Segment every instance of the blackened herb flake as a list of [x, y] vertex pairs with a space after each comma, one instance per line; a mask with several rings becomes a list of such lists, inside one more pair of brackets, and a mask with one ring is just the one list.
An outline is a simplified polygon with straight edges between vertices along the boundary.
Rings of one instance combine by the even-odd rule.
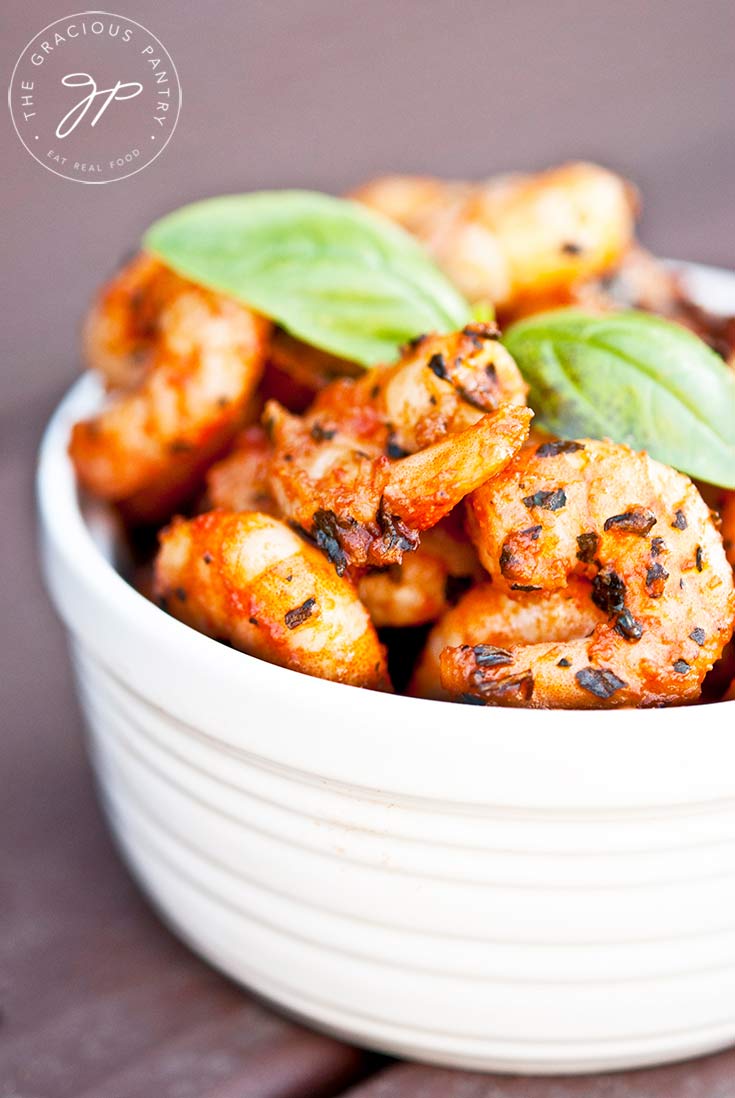
[[635, 619], [628, 608], [624, 608], [622, 612], [619, 614], [614, 627], [617, 633], [630, 641], [636, 641], [640, 640], [643, 634], [643, 625], [636, 619]]
[[536, 456], [542, 458], [558, 456], [559, 454], [574, 453], [584, 449], [584, 444], [571, 440], [556, 440], [541, 444], [536, 451]]
[[461, 694], [458, 700], [463, 704], [478, 706], [485, 706], [485, 702], [481, 698], [469, 693]]
[[693, 640], [697, 645], [701, 647], [705, 644], [706, 636], [704, 629], [700, 627], [695, 627], [689, 635], [689, 638]]
[[439, 378], [443, 380], [447, 380], [448, 374], [445, 361], [442, 354], [433, 354], [429, 360], [428, 365], [429, 369]]
[[406, 524], [400, 516], [391, 513], [383, 495], [381, 497], [378, 508], [377, 519], [383, 543], [388, 550], [398, 549], [400, 553], [414, 551], [419, 545], [419, 534]]
[[577, 559], [584, 563], [590, 563], [594, 560], [599, 544], [599, 535], [594, 532], [587, 532], [577, 536]]
[[691, 669], [689, 663], [682, 659], [679, 659], [674, 662], [673, 667], [674, 671], [680, 674], [687, 674]]
[[605, 533], [612, 530], [643, 536], [648, 534], [657, 521], [656, 516], [647, 508], [638, 507], [626, 512], [609, 517], [604, 524]]
[[575, 678], [581, 688], [601, 699], [608, 699], [620, 690], [626, 687], [627, 683], [608, 669], [598, 669], [587, 667], [577, 672]]
[[499, 558], [499, 565], [501, 574], [506, 575], [513, 565], [514, 561], [514, 555], [512, 550], [507, 543], [503, 544]]
[[395, 460], [408, 456], [409, 451], [405, 450], [396, 440], [395, 432], [391, 432], [388, 437], [386, 448], [386, 454], [390, 459]]
[[315, 422], [312, 426], [311, 431], [311, 436], [316, 442], [329, 441], [333, 439], [337, 433], [336, 429], [328, 428], [323, 427], [319, 422]]
[[475, 681], [476, 689], [486, 704], [508, 704], [514, 702], [526, 704], [530, 701], [534, 690], [534, 681], [532, 672], [528, 670], [516, 676], [510, 676], [500, 679], [482, 679], [482, 672], [478, 669]]
[[339, 535], [339, 522], [334, 512], [330, 510], [321, 509], [314, 513], [313, 519], [315, 532], [314, 539], [318, 547], [324, 552], [335, 567], [338, 575], [343, 575], [347, 565], [347, 558], [341, 543]]
[[481, 667], [486, 667], [503, 666], [513, 663], [513, 656], [509, 650], [487, 644], [478, 644], [473, 647], [476, 664]]
[[528, 508], [539, 508], [551, 511], [556, 511], [561, 509], [566, 505], [567, 499], [565, 491], [561, 488], [550, 490], [540, 490], [529, 496], [523, 498], [524, 505]]
[[624, 608], [626, 589], [625, 584], [621, 577], [611, 568], [606, 568], [598, 573], [592, 583], [592, 601], [602, 610], [610, 615], [622, 612]]
[[680, 508], [675, 513], [674, 519], [671, 524], [672, 528], [682, 531], [687, 529], [688, 523], [685, 514]]
[[285, 624], [291, 630], [301, 625], [311, 616], [316, 605], [316, 599], [313, 597], [309, 597], [299, 606], [287, 612], [284, 617]]

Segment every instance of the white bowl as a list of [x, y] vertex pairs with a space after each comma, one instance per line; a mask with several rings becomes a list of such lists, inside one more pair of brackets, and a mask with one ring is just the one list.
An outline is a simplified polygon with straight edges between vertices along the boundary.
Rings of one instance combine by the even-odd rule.
[[[561, 712], [485, 709], [366, 692], [289, 672], [222, 646], [174, 620], [138, 594], [115, 570], [115, 531], [104, 508], [82, 513], [66, 448], [70, 425], [100, 402], [96, 384], [88, 377], [73, 387], [48, 427], [41, 452], [38, 484], [43, 558], [49, 591], [65, 624], [106, 811], [127, 860], [164, 917], [198, 952], [231, 976], [315, 1025], [361, 1045], [440, 1064], [515, 1072], [577, 1072], [619, 1068], [681, 1058], [735, 1042], [735, 703], [653, 711]], [[735, 274], [698, 269], [692, 272], [703, 301], [735, 312]]]

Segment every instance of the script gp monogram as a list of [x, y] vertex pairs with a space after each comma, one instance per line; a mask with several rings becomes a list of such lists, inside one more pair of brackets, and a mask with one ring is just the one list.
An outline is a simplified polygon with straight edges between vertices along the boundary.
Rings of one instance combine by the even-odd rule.
[[174, 61], [163, 43], [143, 25], [125, 16], [97, 10], [74, 13], [56, 20], [36, 33], [21, 51], [9, 82], [8, 100], [15, 131], [28, 154], [46, 170], [62, 178], [86, 184], [104, 184], [128, 179], [150, 165], [165, 150], [176, 128], [183, 96]]
[[89, 73], [67, 73], [60, 82], [67, 87], [91, 88], [90, 92], [71, 108], [58, 124], [55, 133], [59, 139], [63, 139], [73, 132], [86, 115], [97, 97], [106, 96], [90, 123], [93, 128], [113, 101], [131, 100], [143, 92], [143, 84], [136, 81], [125, 83], [118, 81], [112, 88], [98, 89], [94, 79]]

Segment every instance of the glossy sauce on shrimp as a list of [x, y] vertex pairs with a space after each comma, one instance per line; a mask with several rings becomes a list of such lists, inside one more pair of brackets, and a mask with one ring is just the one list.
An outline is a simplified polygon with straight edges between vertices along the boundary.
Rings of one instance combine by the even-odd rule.
[[606, 617], [589, 635], [563, 641], [516, 645], [479, 660], [471, 647], [448, 647], [441, 655], [441, 683], [451, 695], [471, 696], [485, 703], [567, 708], [667, 705], [696, 700], [703, 680], [731, 635], [735, 613], [733, 578], [713, 516], [689, 478], [623, 445], [589, 440], [547, 443], [523, 453], [490, 484], [477, 490], [469, 501], [470, 527], [481, 560], [491, 575], [514, 592], [563, 591], [573, 576], [589, 581], [591, 599]]

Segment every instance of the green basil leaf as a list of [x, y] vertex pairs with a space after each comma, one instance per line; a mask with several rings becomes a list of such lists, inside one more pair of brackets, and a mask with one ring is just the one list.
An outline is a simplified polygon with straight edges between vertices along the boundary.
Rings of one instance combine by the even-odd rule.
[[425, 331], [451, 331], [463, 326], [471, 317], [468, 305], [412, 237], [389, 221], [351, 201], [307, 191], [272, 191], [212, 198], [179, 209], [154, 224], [144, 236], [143, 246], [180, 274], [204, 286], [229, 294], [268, 316], [305, 342], [367, 366], [395, 359], [399, 345]]
[[593, 316], [575, 309], [561, 309], [530, 317], [511, 326], [504, 340], [530, 387], [529, 401], [538, 416], [536, 422], [549, 432], [564, 437], [609, 438], [649, 452], [655, 459], [710, 483], [729, 488], [735, 487], [735, 373], [695, 335], [676, 324], [637, 310]]
[[496, 321], [496, 311], [493, 303], [488, 298], [484, 298], [477, 301], [473, 302], [471, 307], [472, 317], [474, 321], [484, 323], [491, 323]]

